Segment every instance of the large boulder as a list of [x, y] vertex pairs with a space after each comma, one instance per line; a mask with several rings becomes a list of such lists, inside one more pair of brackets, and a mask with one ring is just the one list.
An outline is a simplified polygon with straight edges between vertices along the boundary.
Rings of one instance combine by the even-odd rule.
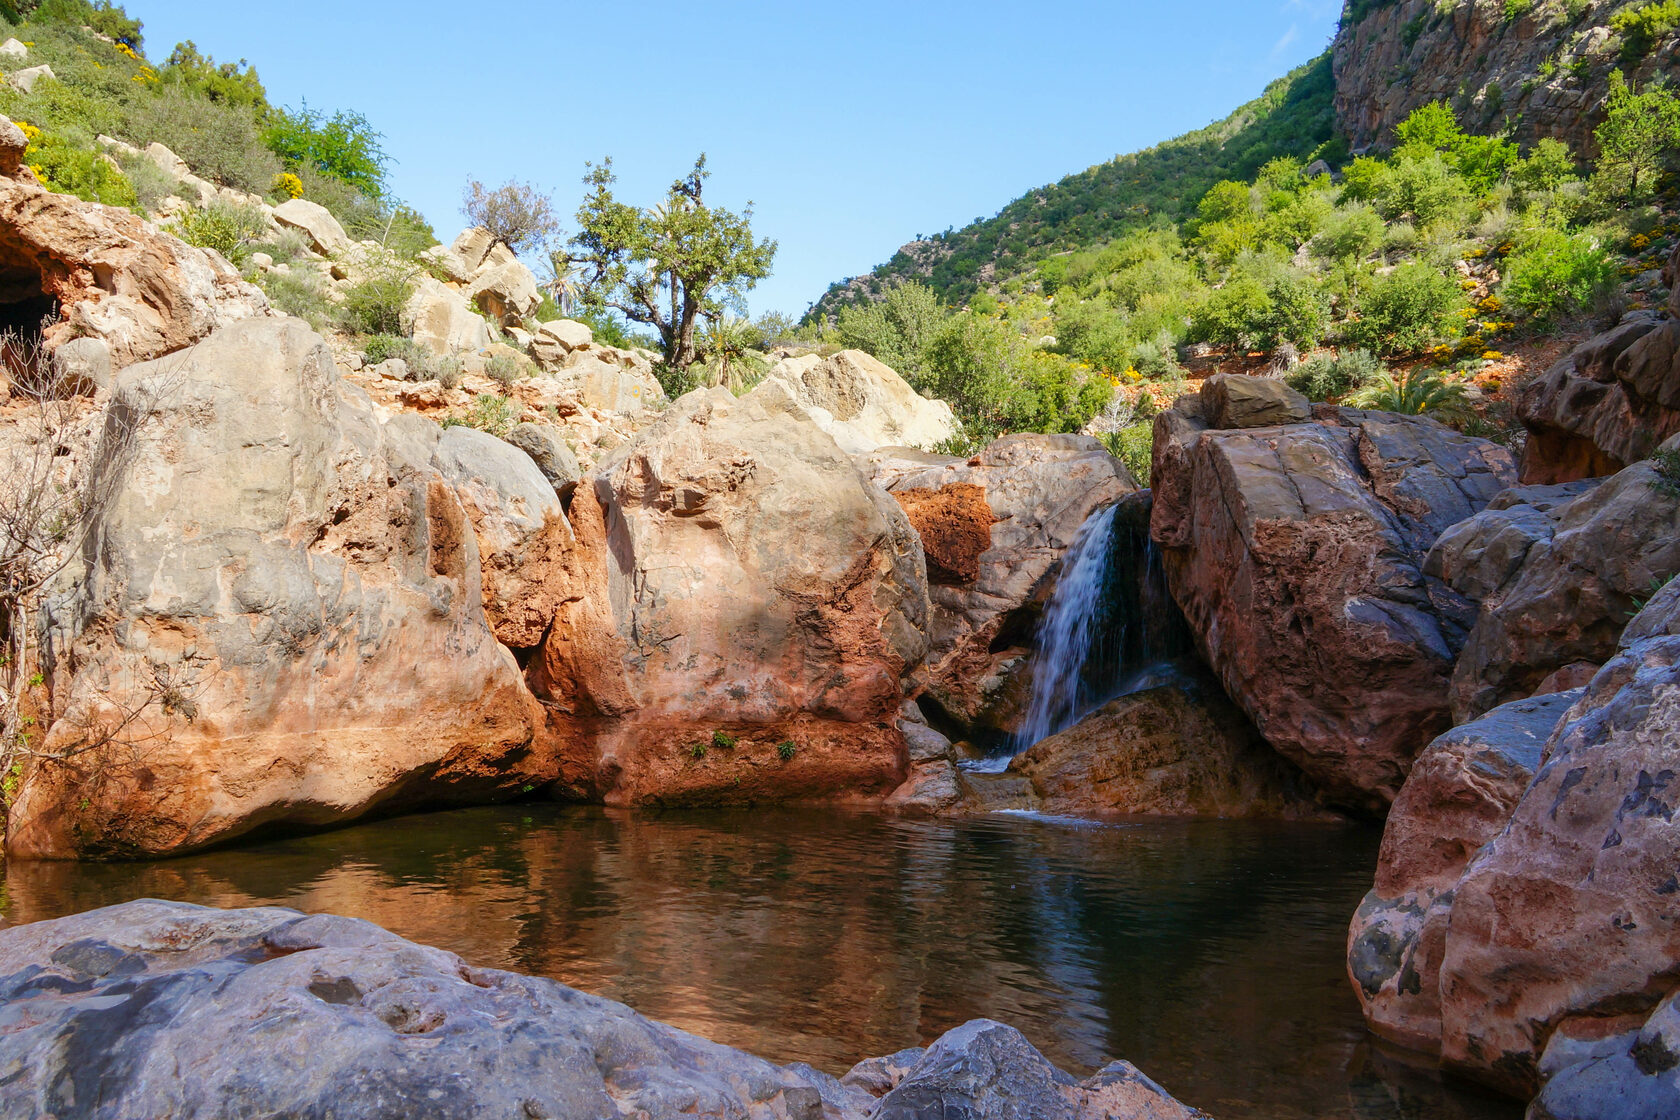
[[367, 921], [277, 908], [221, 910], [172, 902], [142, 900], [0, 931], [0, 997], [9, 1019], [0, 1037], [0, 1111], [17, 1120], [86, 1115], [206, 1120], [234, 1115], [331, 1116], [341, 1120], [457, 1120], [464, 1117], [587, 1120], [623, 1116], [662, 1120], [699, 1116], [805, 1120], [979, 1116], [1041, 1120], [1205, 1120], [1126, 1062], [1114, 1062], [1082, 1083], [1054, 1067], [1011, 1027], [981, 1019], [949, 1031], [927, 1048], [858, 1064], [877, 1075], [837, 1080], [803, 1065], [780, 1066], [637, 1015], [627, 1007], [543, 978], [475, 967], [451, 953], [409, 942]]
[[1250, 817], [1297, 818], [1315, 816], [1319, 811], [1299, 771], [1266, 746], [1240, 711], [1224, 697], [1216, 682], [1198, 676], [1166, 683], [1115, 699], [1067, 729], [1042, 740], [1012, 761], [1008, 772], [1026, 777], [1031, 787], [1026, 808], [1068, 814], [1110, 813], [1153, 816], [1241, 818]]
[[568, 357], [577, 351], [586, 351], [593, 346], [593, 333], [588, 325], [572, 320], [561, 319], [545, 322], [538, 326], [530, 347], [531, 355], [546, 369], [558, 369], [564, 366]]
[[1265, 427], [1302, 422], [1311, 419], [1311, 404], [1305, 396], [1278, 379], [1237, 374], [1218, 374], [1204, 381], [1199, 394], [1202, 411], [1211, 427], [1225, 429]]
[[607, 576], [603, 599], [616, 648], [585, 650], [559, 625], [541, 650], [541, 675], [563, 683], [570, 710], [613, 714], [599, 739], [595, 789], [609, 804], [745, 800], [766, 796], [885, 793], [903, 777], [904, 745], [895, 723], [902, 700], [901, 680], [924, 655], [927, 602], [921, 548], [905, 516], [805, 414], [716, 389], [688, 393], [606, 460], [573, 500], [571, 514], [580, 538], [593, 541]]
[[948, 403], [919, 396], [897, 373], [864, 351], [846, 350], [825, 359], [817, 355], [784, 358], [772, 368], [754, 392], [787, 394], [849, 454], [864, 454], [889, 445], [931, 450], [956, 433], [956, 421]]
[[[1665, 634], [1635, 642], [1604, 665], [1549, 740], [1540, 767], [1504, 828], [1476, 855], [1456, 885], [1440, 975], [1443, 1061], [1453, 1067], [1520, 1095], [1534, 1093], [1548, 1045], [1559, 1039], [1606, 1036], [1638, 1027], [1675, 987], [1680, 971], [1680, 832], [1672, 822], [1673, 777], [1680, 768], [1680, 638]], [[1646, 1073], [1672, 1067], [1674, 1058], [1651, 1051]]]
[[[0, 159], [0, 326], [28, 334], [40, 330], [43, 317], [58, 316], [41, 334], [48, 350], [72, 339], [87, 338], [106, 342], [112, 367], [116, 369], [191, 346], [219, 326], [265, 312], [267, 299], [216, 254], [198, 250], [167, 234], [155, 232], [132, 213], [44, 190], [26, 167]], [[18, 132], [7, 120], [0, 133]]]
[[341, 253], [350, 248], [352, 242], [340, 223], [324, 206], [306, 199], [294, 197], [273, 208], [273, 218], [280, 226], [297, 230], [307, 237], [316, 251], [329, 256]]
[[1653, 462], [1637, 463], [1542, 517], [1556, 524], [1548, 540], [1540, 521], [1530, 518], [1537, 542], [1527, 549], [1517, 572], [1484, 601], [1452, 677], [1451, 701], [1459, 719], [1470, 718], [1507, 700], [1533, 693], [1552, 673], [1575, 664], [1597, 666], [1613, 654], [1623, 627], [1638, 605], [1680, 570], [1680, 494], [1662, 479]]
[[610, 356], [589, 352], [567, 367], [567, 375], [575, 383], [578, 403], [606, 412], [635, 413], [666, 404], [667, 397], [651, 370], [610, 360]]
[[1502, 491], [1482, 511], [1444, 531], [1426, 557], [1422, 570], [1475, 602], [1486, 602], [1507, 588], [1519, 574], [1535, 546], [1550, 544], [1567, 505], [1596, 486], [1598, 480], [1584, 480], [1564, 484], [1521, 486]]
[[476, 352], [490, 346], [489, 327], [461, 292], [429, 276], [419, 276], [416, 281], [414, 293], [405, 308], [404, 316], [413, 339], [438, 354], [451, 354], [463, 351]]
[[505, 257], [494, 257], [479, 268], [468, 283], [466, 294], [481, 310], [506, 326], [517, 326], [540, 305], [541, 297], [535, 276], [528, 267], [504, 249]]
[[1319, 422], [1232, 430], [1211, 428], [1200, 401], [1188, 397], [1156, 418], [1151, 533], [1160, 546], [1169, 588], [1186, 617], [1202, 655], [1265, 738], [1328, 795], [1350, 807], [1380, 812], [1396, 795], [1416, 753], [1450, 724], [1447, 683], [1473, 614], [1473, 604], [1422, 570], [1425, 555], [1444, 530], [1481, 510], [1515, 479], [1515, 465], [1506, 449], [1418, 417], [1326, 407]]
[[[512, 448], [482, 481], [465, 454], [437, 469], [437, 426], [410, 416], [382, 428], [365, 393], [339, 380], [329, 348], [298, 319], [251, 319], [223, 329], [181, 356], [131, 367], [117, 379], [94, 467], [104, 499], [92, 509], [84, 569], [68, 572], [67, 590], [48, 603], [41, 643], [53, 719], [9, 806], [8, 849], [19, 856], [154, 855], [195, 849], [271, 824], [323, 825], [406, 804], [488, 799], [522, 790], [554, 776], [537, 736], [544, 718], [481, 606], [484, 555], [455, 485], [481, 515], [497, 504], [515, 459], [529, 472], [529, 518], [553, 522], [553, 495], [532, 464]], [[519, 527], [501, 514], [502, 548]], [[120, 435], [136, 428], [138, 441], [125, 452]]]
[[1517, 410], [1529, 433], [1523, 463], [1524, 481], [1555, 482], [1614, 473], [1650, 455], [1661, 442], [1680, 431], [1680, 283], [1680, 248], [1678, 244], [1663, 274], [1671, 289], [1668, 315], [1650, 311], [1630, 313], [1618, 326], [1585, 342], [1518, 391]]
[[1362, 903], [1349, 929], [1348, 970], [1370, 1029], [1387, 1040], [1415, 1050], [1438, 1052], [1441, 1040], [1440, 973], [1454, 888], [1472, 857], [1502, 830], [1540, 763], [1543, 748], [1564, 714], [1580, 695], [1579, 690], [1515, 701], [1441, 735], [1419, 756], [1388, 815], [1374, 886]]
[[964, 728], [1010, 731], [1018, 721], [1025, 696], [1017, 681], [1031, 651], [1033, 623], [1052, 587], [1058, 563], [1091, 513], [1139, 490], [1127, 469], [1090, 436], [1018, 434], [997, 439], [969, 460], [888, 447], [867, 458], [872, 477], [905, 508], [927, 551], [933, 608], [930, 656], [916, 678], [930, 705]]

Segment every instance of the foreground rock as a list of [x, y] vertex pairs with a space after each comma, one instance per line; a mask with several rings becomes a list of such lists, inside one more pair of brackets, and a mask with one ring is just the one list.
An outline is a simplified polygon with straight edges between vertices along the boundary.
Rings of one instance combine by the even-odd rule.
[[[405, 416], [382, 428], [364, 394], [339, 380], [326, 345], [298, 319], [259, 319], [233, 325], [179, 357], [131, 367], [118, 378], [107, 419], [108, 436], [144, 417], [137, 446], [125, 454], [108, 443], [97, 453], [112, 492], [84, 550], [89, 564], [48, 607], [42, 658], [51, 693], [49, 733], [10, 803], [8, 850], [28, 856], [133, 856], [191, 850], [269, 823], [330, 824], [382, 807], [491, 799], [552, 778], [553, 766], [535, 741], [544, 718], [481, 606], [484, 569], [472, 519], [433, 460], [440, 430], [431, 422]], [[490, 477], [475, 483], [469, 456], [453, 455], [448, 476], [477, 494], [473, 510], [483, 518], [510, 487], [547, 495], [514, 520], [497, 513], [504, 546], [558, 514], [552, 489], [522, 453], [506, 445]]]
[[[1680, 836], [1672, 824], [1672, 784], [1680, 759], [1680, 600], [1665, 594], [1634, 621], [1626, 648], [1604, 665], [1551, 731], [1529, 781], [1534, 741], [1564, 699], [1543, 697], [1506, 706], [1440, 740], [1417, 766], [1390, 820], [1376, 888], [1355, 920], [1350, 940], [1350, 972], [1378, 1032], [1441, 1056], [1444, 1064], [1524, 1098], [1548, 1083], [1532, 1115], [1546, 1117], [1669, 1116], [1676, 1055], [1672, 1003], [1680, 968]], [[1642, 1110], [1641, 1101], [1667, 1101], [1663, 1111]]]
[[1515, 466], [1505, 449], [1417, 417], [1325, 407], [1320, 422], [1223, 430], [1209, 427], [1215, 400], [1186, 398], [1155, 420], [1151, 533], [1161, 547], [1168, 582], [1205, 659], [1268, 742], [1341, 804], [1379, 812], [1396, 795], [1416, 753], [1449, 724], [1448, 681], [1473, 616], [1473, 603], [1422, 571], [1426, 553], [1445, 529], [1481, 510], [1515, 479]]
[[1614, 328], [1587, 341], [1518, 392], [1517, 410], [1529, 433], [1523, 464], [1524, 481], [1548, 483], [1612, 474], [1650, 455], [1662, 441], [1680, 431], [1680, 249], [1678, 245], [1662, 276], [1671, 290], [1668, 314], [1636, 311]]
[[1137, 484], [1096, 439], [1086, 436], [1016, 434], [995, 441], [969, 460], [896, 448], [879, 449], [867, 458], [873, 478], [904, 507], [925, 548], [932, 601], [931, 652], [916, 681], [925, 688], [925, 703], [965, 730], [1012, 731], [1027, 697], [1020, 671], [1029, 656], [1036, 615], [1053, 586], [1053, 571], [1088, 517], [1096, 510], [1137, 491]]
[[43, 189], [20, 160], [27, 141], [12, 122], [0, 116], [0, 325], [28, 336], [39, 330], [44, 316], [58, 316], [42, 335], [48, 350], [72, 339], [93, 340], [104, 345], [112, 369], [167, 354], [198, 342], [217, 327], [265, 312], [267, 299], [223, 259], [151, 229], [134, 214]]
[[925, 655], [928, 605], [920, 545], [904, 514], [799, 409], [717, 389], [687, 393], [599, 467], [587, 497], [581, 486], [570, 511], [580, 537], [588, 534], [606, 579], [599, 605], [610, 613], [599, 649], [583, 650], [589, 628], [557, 626], [543, 646], [538, 667], [545, 695], [579, 715], [613, 717], [600, 725], [595, 792], [609, 803], [736, 801], [767, 796], [864, 796], [885, 793], [903, 778], [904, 746], [895, 724], [903, 698], [901, 680]]
[[0, 1069], [0, 1112], [15, 1118], [166, 1116], [179, 1120], [240, 1115], [326, 1116], [347, 1120], [508, 1120], [702, 1116], [826, 1120], [975, 1116], [1040, 1120], [1196, 1120], [1200, 1117], [1126, 1063], [1117, 1061], [1083, 1083], [1056, 1069], [1013, 1028], [979, 1019], [949, 1032], [925, 1049], [866, 1062], [841, 1082], [804, 1066], [781, 1067], [636, 1015], [627, 1007], [539, 978], [473, 967], [452, 954], [411, 943], [365, 921], [272, 908], [227, 910], [145, 900], [0, 931]]

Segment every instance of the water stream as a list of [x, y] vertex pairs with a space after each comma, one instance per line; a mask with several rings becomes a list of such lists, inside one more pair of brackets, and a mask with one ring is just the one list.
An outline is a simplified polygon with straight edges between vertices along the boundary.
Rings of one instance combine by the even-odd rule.
[[1522, 1108], [1409, 1067], [1370, 1044], [1342, 964], [1347, 922], [1368, 887], [1381, 834], [1372, 826], [1224, 821], [1099, 824], [1012, 816], [940, 823], [817, 809], [631, 814], [535, 803], [413, 816], [150, 864], [7, 863], [0, 912], [9, 922], [48, 918], [143, 896], [225, 905], [276, 904], [360, 916], [483, 965], [538, 973], [627, 1003], [642, 1013], [784, 1063], [801, 1060], [838, 1074], [859, 1059], [925, 1043], [971, 1017], [990, 1016], [1016, 1025], [1055, 1062], [1082, 1076], [1121, 1056], [1217, 1120], [1518, 1120]]

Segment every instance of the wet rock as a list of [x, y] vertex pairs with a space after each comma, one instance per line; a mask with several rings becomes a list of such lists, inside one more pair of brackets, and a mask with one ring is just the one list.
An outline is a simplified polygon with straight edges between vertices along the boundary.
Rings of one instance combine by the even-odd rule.
[[983, 732], [1012, 731], [1026, 698], [1020, 670], [1028, 660], [1036, 614], [1053, 587], [1056, 566], [1092, 512], [1138, 490], [1136, 482], [1096, 439], [1082, 436], [1017, 434], [998, 439], [968, 460], [899, 448], [880, 448], [864, 460], [873, 479], [901, 502], [928, 549], [932, 605], [931, 654], [916, 679], [927, 688], [924, 708], [935, 708], [958, 727]]
[[[43, 752], [27, 766], [9, 812], [8, 851], [25, 856], [140, 856], [185, 851], [226, 840], [263, 824], [324, 825], [409, 803], [492, 800], [552, 778], [553, 762], [534, 746], [543, 719], [510, 654], [497, 643], [481, 604], [481, 554], [469, 514], [431, 461], [439, 429], [414, 416], [381, 427], [365, 394], [339, 380], [329, 349], [301, 321], [287, 318], [238, 322], [178, 357], [131, 367], [118, 377], [107, 414], [107, 432], [147, 415], [138, 445], [124, 457], [99, 448], [115, 491], [66, 590], [48, 602], [41, 651], [55, 701]], [[508, 447], [552, 503], [554, 495], [520, 452]]]
[[1156, 418], [1151, 533], [1160, 547], [1168, 583], [1206, 661], [1270, 744], [1299, 767], [1326, 795], [1349, 807], [1380, 811], [1396, 795], [1416, 752], [1451, 723], [1447, 697], [1450, 673], [1473, 616], [1473, 604], [1423, 572], [1425, 555], [1447, 528], [1479, 512], [1515, 479], [1515, 467], [1506, 449], [1422, 418], [1347, 409], [1322, 409], [1322, 422], [1243, 430], [1208, 429], [1198, 401], [1186, 399]]
[[1639, 603], [1680, 570], [1680, 496], [1664, 487], [1652, 463], [1632, 466], [1546, 516], [1556, 522], [1555, 535], [1525, 553], [1518, 573], [1482, 605], [1452, 677], [1452, 709], [1461, 718], [1470, 718], [1502, 702], [1532, 693], [1552, 673], [1574, 663], [1600, 664], [1614, 653], [1622, 630]]
[[1502, 830], [1539, 765], [1544, 746], [1580, 691], [1514, 701], [1439, 736], [1420, 754], [1388, 815], [1374, 887], [1363, 901], [1349, 931], [1349, 973], [1371, 1030], [1388, 1040], [1413, 1049], [1436, 1053], [1440, 1045], [1439, 975], [1455, 885], [1476, 852]]
[[953, 436], [957, 427], [949, 404], [920, 396], [894, 371], [867, 353], [848, 349], [828, 358], [812, 355], [781, 359], [753, 392], [785, 392], [849, 454], [865, 454], [885, 446], [902, 446], [928, 450]]

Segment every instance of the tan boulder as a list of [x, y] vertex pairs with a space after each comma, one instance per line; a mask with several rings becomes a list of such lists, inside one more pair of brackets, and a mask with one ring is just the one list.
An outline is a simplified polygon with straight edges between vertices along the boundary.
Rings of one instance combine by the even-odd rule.
[[468, 283], [484, 262], [494, 243], [491, 233], [482, 227], [473, 227], [462, 231], [449, 246], [438, 245], [421, 253], [424, 258], [439, 266], [452, 281], [463, 284]]
[[588, 349], [593, 343], [592, 331], [586, 324], [562, 319], [542, 323], [537, 329], [531, 345], [532, 356], [546, 368], [555, 369], [562, 368], [569, 356], [575, 351]]
[[933, 604], [930, 654], [916, 678], [928, 701], [961, 726], [992, 731], [1012, 731], [1026, 697], [1018, 678], [1029, 657], [1033, 619], [1053, 586], [1056, 567], [1090, 513], [1139, 489], [1124, 467], [1092, 436], [1016, 434], [994, 441], [970, 460], [890, 447], [871, 453], [865, 461], [873, 479], [902, 503], [931, 557], [928, 568]]
[[589, 353], [568, 367], [569, 375], [574, 381], [579, 402], [589, 407], [615, 413], [633, 413], [663, 405], [667, 399], [662, 388], [650, 372], [612, 362]]
[[414, 294], [405, 308], [405, 318], [411, 325], [411, 337], [438, 354], [450, 354], [464, 351], [476, 353], [490, 344], [489, 328], [482, 317], [473, 310], [462, 293], [427, 275], [416, 278]]
[[113, 369], [182, 349], [205, 337], [216, 327], [266, 311], [266, 298], [220, 258], [153, 230], [133, 214], [42, 189], [27, 168], [18, 167], [12, 176], [0, 178], [0, 302], [9, 305], [14, 320], [59, 309], [59, 320], [42, 332], [48, 349], [72, 338], [95, 338], [108, 344]]
[[41, 65], [16, 71], [7, 76], [7, 80], [16, 88], [26, 94], [32, 93], [36, 85], [44, 80], [56, 80], [56, 76], [52, 69], [49, 65]]
[[8, 850], [22, 856], [152, 856], [201, 848], [266, 824], [323, 825], [406, 804], [488, 799], [511, 794], [554, 776], [555, 765], [537, 741], [545, 719], [480, 607], [481, 555], [471, 519], [447, 481], [431, 465], [435, 426], [416, 418], [382, 429], [365, 394], [339, 380], [329, 349], [299, 319], [253, 319], [223, 329], [182, 356], [132, 367], [119, 376], [110, 407], [113, 418], [155, 412], [130, 458], [105, 464], [117, 473], [115, 497], [92, 532], [88, 561], [46, 641], [54, 709], [41, 756], [28, 763], [9, 812]]
[[507, 326], [517, 324], [537, 308], [541, 299], [535, 276], [527, 266], [510, 255], [510, 259], [479, 270], [468, 283], [466, 297], [486, 313]]
[[1504, 447], [1465, 436], [1425, 418], [1326, 408], [1323, 422], [1241, 430], [1208, 429], [1198, 401], [1185, 400], [1156, 418], [1151, 533], [1161, 549], [1167, 580], [1205, 659], [1272, 746], [1300, 766], [1322, 791], [1349, 807], [1381, 812], [1398, 792], [1415, 754], [1449, 725], [1448, 682], [1474, 606], [1421, 571], [1426, 553], [1446, 528], [1478, 512], [1515, 480], [1515, 466]]
[[589, 648], [589, 628], [556, 625], [535, 669], [545, 695], [571, 712], [611, 715], [598, 738], [597, 789], [608, 804], [726, 802], [768, 797], [885, 794], [904, 777], [905, 745], [895, 723], [902, 700], [901, 679], [924, 655], [927, 602], [920, 546], [899, 508], [861, 475], [833, 441], [796, 410], [776, 411], [719, 389], [687, 393], [609, 458], [573, 499], [571, 521], [604, 565], [613, 649]]
[[865, 454], [882, 447], [899, 446], [930, 450], [956, 433], [957, 424], [948, 403], [921, 397], [896, 372], [863, 351], [847, 350], [825, 359], [815, 355], [786, 358], [774, 365], [754, 392], [785, 392], [850, 454]]
[[308, 238], [316, 251], [329, 256], [343, 252], [351, 247], [352, 242], [336, 218], [324, 207], [307, 199], [293, 198], [273, 208], [273, 219], [282, 226], [298, 230]]

